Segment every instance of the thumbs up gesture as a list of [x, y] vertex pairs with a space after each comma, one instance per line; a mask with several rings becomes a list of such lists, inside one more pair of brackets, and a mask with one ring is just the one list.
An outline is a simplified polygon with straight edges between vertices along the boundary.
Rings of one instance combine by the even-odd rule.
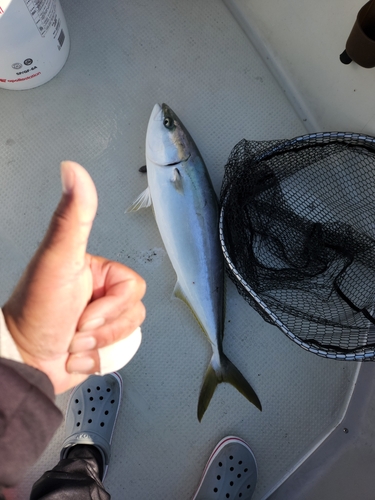
[[100, 350], [117, 343], [129, 336], [144, 321], [145, 309], [141, 301], [145, 291], [145, 282], [138, 274], [122, 264], [89, 254], [85, 251], [97, 208], [97, 195], [95, 186], [87, 171], [75, 162], [62, 162], [61, 167], [63, 194], [44, 239], [25, 271], [12, 295], [3, 307], [4, 318], [24, 362], [46, 373], [54, 385], [55, 393], [61, 393], [85, 380], [90, 373], [100, 372]]

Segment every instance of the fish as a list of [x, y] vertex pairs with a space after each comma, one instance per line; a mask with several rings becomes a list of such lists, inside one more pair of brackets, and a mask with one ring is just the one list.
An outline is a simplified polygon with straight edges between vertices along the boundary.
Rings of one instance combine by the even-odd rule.
[[218, 384], [226, 382], [232, 385], [261, 411], [262, 406], [256, 393], [242, 374], [223, 352], [224, 318], [224, 259], [219, 238], [219, 203], [206, 166], [194, 141], [181, 121], [169, 106], [156, 104], [153, 109], [148, 124], [146, 136], [146, 167], [140, 170], [147, 173], [148, 186], [125, 212], [130, 212], [152, 206], [159, 231], [168, 255], [177, 276], [174, 296], [182, 300], [191, 310], [212, 346], [212, 356], [205, 374], [198, 401], [197, 413], [198, 421], [202, 420]]

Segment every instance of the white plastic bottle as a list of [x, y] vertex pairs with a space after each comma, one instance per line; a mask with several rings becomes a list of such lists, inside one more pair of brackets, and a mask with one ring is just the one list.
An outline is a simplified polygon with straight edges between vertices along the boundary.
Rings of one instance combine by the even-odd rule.
[[0, 0], [0, 88], [15, 90], [27, 90], [41, 85], [52, 79], [63, 67], [68, 57], [70, 45], [69, 34], [59, 0]]

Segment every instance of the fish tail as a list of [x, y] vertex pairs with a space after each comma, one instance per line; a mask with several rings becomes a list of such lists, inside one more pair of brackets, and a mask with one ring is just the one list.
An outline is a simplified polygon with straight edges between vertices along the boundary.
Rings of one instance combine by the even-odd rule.
[[262, 407], [258, 397], [253, 389], [242, 374], [230, 360], [221, 352], [219, 364], [216, 362], [215, 355], [213, 356], [207, 369], [200, 393], [197, 414], [200, 422], [209, 404], [217, 386], [219, 383], [226, 382], [235, 387], [248, 401], [252, 403], [262, 412]]
[[197, 414], [199, 422], [200, 422], [210, 402], [216, 388], [219, 382], [217, 375], [212, 363], [212, 359], [207, 369], [199, 396]]

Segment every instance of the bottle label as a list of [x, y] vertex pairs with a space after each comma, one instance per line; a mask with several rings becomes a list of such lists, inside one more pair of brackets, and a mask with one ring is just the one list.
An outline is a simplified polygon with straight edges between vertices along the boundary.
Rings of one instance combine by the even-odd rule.
[[56, 23], [56, 0], [24, 0], [25, 3], [41, 36], [44, 37], [51, 25]]

